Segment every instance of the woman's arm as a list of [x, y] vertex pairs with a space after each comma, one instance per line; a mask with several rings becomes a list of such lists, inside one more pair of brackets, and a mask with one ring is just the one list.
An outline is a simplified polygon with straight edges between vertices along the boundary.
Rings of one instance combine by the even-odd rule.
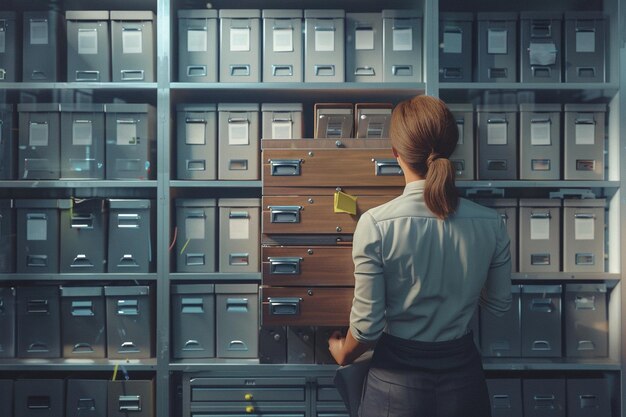
[[352, 335], [351, 331], [348, 331], [345, 338], [341, 336], [340, 332], [337, 331], [332, 334], [329, 340], [329, 349], [331, 354], [337, 363], [342, 366], [349, 364], [359, 357], [373, 346], [373, 344], [368, 344], [357, 341]]

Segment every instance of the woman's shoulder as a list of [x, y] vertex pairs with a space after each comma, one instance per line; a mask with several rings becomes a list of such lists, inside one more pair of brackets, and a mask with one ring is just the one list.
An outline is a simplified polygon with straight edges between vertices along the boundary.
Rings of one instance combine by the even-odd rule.
[[457, 218], [479, 218], [487, 220], [500, 220], [501, 218], [499, 214], [496, 210], [481, 205], [473, 201], [464, 198], [460, 198], [458, 207], [455, 214]]

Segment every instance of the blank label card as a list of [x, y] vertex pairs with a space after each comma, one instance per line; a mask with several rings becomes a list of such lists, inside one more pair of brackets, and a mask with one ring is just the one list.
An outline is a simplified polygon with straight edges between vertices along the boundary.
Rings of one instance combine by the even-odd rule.
[[124, 30], [122, 34], [122, 50], [123, 54], [140, 54], [143, 52], [142, 47], [142, 31], [133, 29], [134, 30]]
[[487, 140], [487, 145], [507, 145], [507, 123], [488, 123]]
[[272, 139], [292, 139], [292, 125], [291, 121], [272, 121]]
[[575, 230], [575, 240], [594, 240], [595, 234], [595, 222], [593, 217], [583, 217], [579, 218], [575, 218], [575, 222], [574, 226]]
[[91, 146], [93, 141], [93, 136], [92, 121], [74, 121], [72, 128], [72, 141], [73, 145], [84, 146]]
[[531, 122], [531, 145], [536, 146], [547, 146], [551, 145], [551, 126], [550, 121], [541, 121], [537, 122]]
[[396, 28], [398, 29], [393, 29], [392, 46], [393, 51], [413, 51], [413, 35], [412, 28]]
[[575, 145], [594, 145], [595, 141], [595, 124], [591, 123], [577, 123], [575, 129]]
[[187, 32], [187, 52], [206, 52], [208, 49], [208, 43], [207, 39], [208, 33], [206, 29], [196, 29], [189, 29]]
[[245, 52], [250, 51], [250, 28], [230, 28], [230, 51], [237, 52]]
[[357, 28], [355, 31], [355, 50], [374, 50], [374, 33], [373, 29], [369, 28]]
[[49, 132], [47, 123], [30, 123], [29, 128], [29, 146], [48, 146], [49, 140]]
[[118, 122], [116, 134], [117, 134], [117, 138], [116, 145], [135, 145], [137, 142], [137, 126], [134, 122], [130, 123], [124, 122]]
[[501, 29], [488, 29], [488, 37], [487, 41], [488, 45], [488, 54], [507, 54], [507, 30]]
[[30, 45], [46, 45], [49, 43], [48, 34], [48, 24], [47, 20], [30, 20]]
[[205, 223], [206, 219], [203, 217], [189, 217], [185, 219], [185, 234], [187, 239], [196, 239], [205, 240]]
[[591, 53], [595, 52], [595, 31], [576, 31], [576, 53]]
[[98, 34], [97, 29], [79, 29], [78, 34], [78, 53], [82, 55], [89, 55], [98, 54]]
[[333, 29], [315, 29], [315, 51], [322, 52], [333, 52], [335, 49], [335, 35]]
[[249, 218], [229, 218], [229, 233], [230, 239], [235, 240], [242, 240], [249, 239], [249, 225], [250, 221]]
[[249, 145], [249, 131], [248, 122], [243, 123], [230, 123], [228, 132], [229, 138], [229, 145]]
[[189, 145], [202, 145], [206, 144], [205, 129], [205, 123], [186, 123], [186, 138], [185, 143]]
[[293, 45], [293, 30], [290, 28], [282, 28], [280, 29], [274, 29], [272, 39], [273, 37], [273, 52], [291, 52], [294, 50]]
[[548, 240], [550, 237], [550, 218], [546, 217], [539, 217], [535, 218], [530, 218], [530, 240]]
[[443, 38], [443, 53], [454, 53], [458, 54], [462, 53], [462, 33], [459, 31], [445, 31]]

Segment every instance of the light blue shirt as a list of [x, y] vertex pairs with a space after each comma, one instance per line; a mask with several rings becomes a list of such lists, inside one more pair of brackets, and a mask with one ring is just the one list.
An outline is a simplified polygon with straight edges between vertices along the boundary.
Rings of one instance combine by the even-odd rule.
[[387, 203], [369, 210], [361, 216], [354, 234], [353, 247], [353, 259], [355, 267], [355, 291], [350, 319], [350, 329], [355, 339], [361, 342], [375, 342], [384, 331], [392, 335], [406, 339], [429, 342], [452, 340], [465, 335], [477, 303], [498, 316], [509, 310], [511, 303], [511, 268], [510, 243], [505, 224], [497, 212], [461, 198], [456, 212], [445, 220], [438, 219], [424, 204], [424, 180], [408, 183], [402, 195]]

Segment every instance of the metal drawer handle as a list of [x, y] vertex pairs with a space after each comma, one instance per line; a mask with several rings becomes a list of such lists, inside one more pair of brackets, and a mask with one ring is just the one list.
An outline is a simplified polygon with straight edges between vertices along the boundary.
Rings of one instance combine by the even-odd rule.
[[303, 259], [300, 257], [281, 257], [275, 258], [269, 257], [270, 269], [270, 275], [300, 275], [300, 264]]
[[199, 342], [196, 340], [188, 340], [185, 344], [182, 350], [185, 351], [202, 351], [204, 350], [201, 346]]
[[300, 305], [302, 298], [290, 297], [280, 298], [269, 298], [269, 309], [270, 315], [300, 315]]
[[300, 213], [302, 209], [302, 206], [269, 206], [270, 214], [270, 219], [271, 223], [300, 223]]
[[375, 176], [400, 176], [404, 174], [398, 163], [395, 159], [381, 159], [379, 160], [374, 160], [375, 164]]
[[93, 316], [95, 315], [93, 307], [93, 301], [72, 301], [71, 306], [71, 315], [77, 317], [82, 317]]
[[89, 71], [85, 70], [80, 70], [82, 71], [76, 71], [76, 81], [99, 81], [100, 79], [100, 71], [94, 70]]
[[142, 410], [141, 401], [141, 396], [125, 395], [127, 396], [119, 396], [119, 402], [118, 400], [119, 407], [119, 411], [137, 411], [137, 412]]
[[93, 350], [92, 346], [87, 343], [79, 343], [75, 345], [74, 346], [72, 350], [73, 353], [94, 353], [94, 348]]
[[270, 160], [271, 170], [270, 174], [273, 176], [297, 176], [301, 175], [301, 166], [302, 162], [301, 158], [296, 160]]
[[81, 268], [85, 267], [87, 268], [92, 267], [94, 266], [92, 262], [83, 254], [78, 254], [73, 260], [70, 266], [72, 268]]
[[533, 311], [541, 312], [550, 313], [553, 311], [553, 307], [552, 300], [550, 299], [532, 299], [530, 309]]

